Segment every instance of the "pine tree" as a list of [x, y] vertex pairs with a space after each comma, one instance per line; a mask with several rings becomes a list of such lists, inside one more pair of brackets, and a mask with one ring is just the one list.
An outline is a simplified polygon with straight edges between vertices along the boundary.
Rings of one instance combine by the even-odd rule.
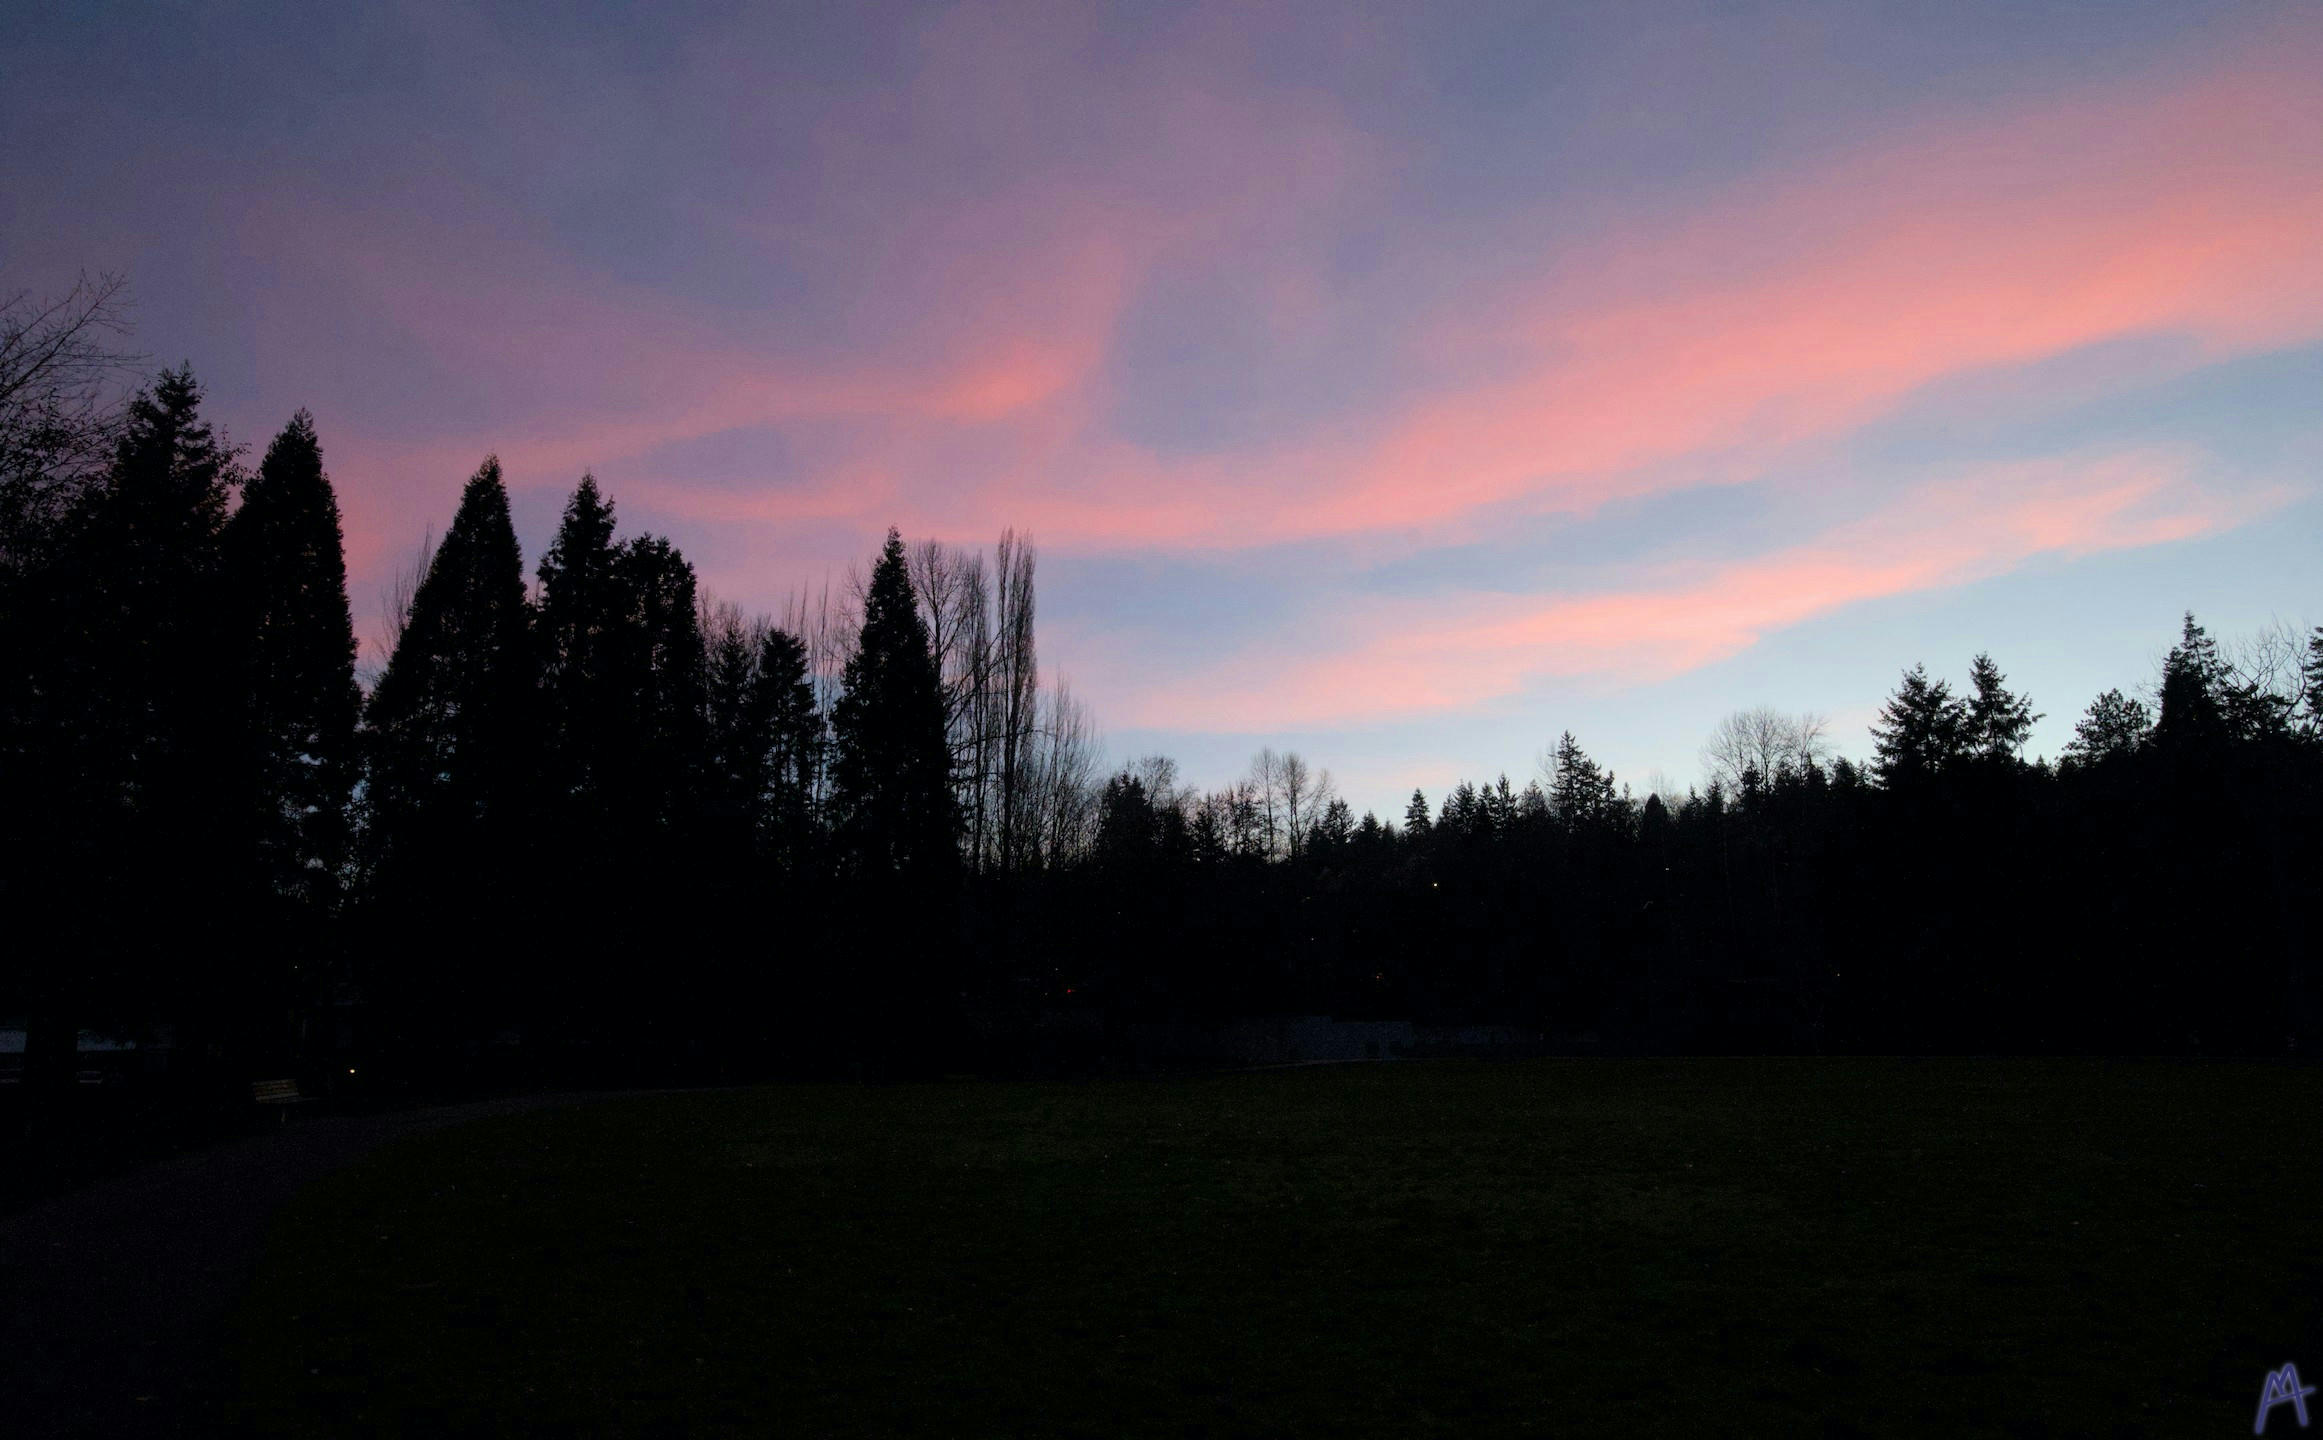
[[844, 870], [863, 876], [932, 876], [951, 871], [957, 859], [956, 826], [940, 685], [925, 626], [916, 605], [900, 535], [892, 528], [871, 578], [858, 647], [844, 669], [842, 696], [833, 717], [835, 747], [832, 798]]
[[2185, 614], [2181, 639], [2164, 658], [2159, 695], [2159, 712], [2154, 729], [2154, 744], [2165, 752], [2180, 754], [2204, 751], [2227, 739], [2229, 673], [2216, 645], [2190, 611]]
[[771, 627], [762, 638], [754, 682], [759, 698], [755, 703], [766, 717], [770, 747], [766, 766], [768, 785], [764, 823], [770, 848], [778, 859], [795, 867], [805, 861], [815, 834], [814, 809], [818, 779], [828, 747], [823, 718], [816, 706], [806, 647], [797, 635]]
[[30, 1014], [26, 1076], [33, 1091], [70, 1081], [75, 1026], [174, 1015], [196, 1027], [219, 1011], [249, 878], [241, 833], [240, 657], [224, 626], [222, 537], [235, 470], [233, 450], [200, 415], [202, 391], [188, 368], [164, 372], [129, 402], [110, 464], [61, 521], [57, 564], [37, 598], [25, 650], [10, 653], [8, 804], [41, 828], [10, 843], [15, 896], [10, 947], [48, 958], [23, 992]]
[[2323, 740], [2323, 625], [2317, 625], [2310, 636], [2302, 669], [2301, 709], [2301, 733], [2311, 740]]
[[1516, 813], [1518, 820], [1527, 826], [1536, 827], [1552, 819], [1552, 812], [1547, 796], [1537, 779], [1529, 782], [1517, 802]]
[[356, 645], [347, 595], [341, 519], [311, 416], [302, 408], [269, 447], [224, 535], [235, 601], [233, 620], [243, 647], [261, 867], [274, 891], [326, 906], [334, 902], [349, 853], [349, 811], [354, 781], [355, 733], [361, 695], [353, 677]]
[[1875, 750], [1874, 767], [1882, 782], [1891, 787], [1932, 778], [1951, 770], [1967, 754], [1967, 708], [1951, 695], [1947, 682], [1930, 680], [1923, 665], [1916, 664], [1905, 672], [1900, 686], [1881, 709], [1879, 721], [1872, 728]]
[[1483, 829], [1482, 802], [1476, 787], [1463, 779], [1447, 796], [1439, 817], [1439, 824], [1448, 835], [1472, 839]]
[[584, 475], [564, 510], [557, 533], [540, 561], [537, 627], [540, 662], [544, 758], [547, 784], [565, 823], [603, 824], [605, 767], [621, 763], [617, 667], [626, 605], [621, 576], [616, 573], [615, 508], [603, 498], [592, 475]]
[[1988, 654], [1979, 652], [1971, 663], [1973, 693], [1966, 706], [1964, 739], [1971, 752], [1990, 762], [2015, 762], [2033, 726], [2042, 716], [2032, 711], [2028, 699], [2014, 695], [2005, 687], [2006, 678]]
[[1327, 802], [1314, 827], [1310, 843], [1315, 853], [1326, 858], [1342, 854], [1354, 838], [1355, 826], [1351, 808], [1344, 799], [1333, 795]]
[[623, 823], [665, 830], [680, 823], [696, 807], [707, 737], [705, 657], [699, 622], [697, 582], [692, 567], [666, 538], [648, 535], [630, 541], [616, 553], [615, 572], [623, 604], [615, 669], [619, 679], [623, 776], [618, 799]]
[[1415, 788], [1405, 811], [1405, 833], [1416, 839], [1427, 835], [1432, 827], [1428, 802], [1422, 790]]
[[365, 715], [370, 739], [369, 790], [377, 836], [388, 852], [421, 844], [420, 829], [436, 834], [482, 825], [505, 832], [525, 821], [534, 770], [536, 674], [520, 557], [498, 460], [490, 456], [464, 489], [459, 508], [414, 595], [403, 631]]
[[1596, 826], [1610, 818], [1616, 802], [1613, 776], [1610, 771], [1600, 770], [1580, 746], [1571, 731], [1562, 732], [1553, 757], [1551, 783], [1548, 795], [1550, 808], [1567, 829], [1576, 831]]
[[82, 572], [90, 584], [77, 620], [84, 657], [97, 688], [87, 718], [94, 726], [113, 731], [122, 748], [120, 782], [154, 804], [193, 780], [194, 773], [214, 771], [237, 680], [232, 657], [220, 652], [222, 541], [234, 469], [232, 451], [199, 416], [202, 391], [188, 368], [162, 372], [151, 389], [133, 398], [110, 474], [81, 540]]
[[2153, 728], [2152, 716], [2144, 704], [2115, 688], [2098, 695], [2077, 724], [2074, 738], [2067, 746], [2062, 760], [2069, 766], [2095, 765], [2130, 757], [2149, 741]]
[[740, 818], [751, 835], [760, 832], [771, 787], [770, 763], [773, 750], [771, 694], [758, 680], [764, 623], [754, 626], [743, 623], [737, 613], [714, 617], [706, 636], [707, 749], [705, 759], [705, 798], [717, 812]]

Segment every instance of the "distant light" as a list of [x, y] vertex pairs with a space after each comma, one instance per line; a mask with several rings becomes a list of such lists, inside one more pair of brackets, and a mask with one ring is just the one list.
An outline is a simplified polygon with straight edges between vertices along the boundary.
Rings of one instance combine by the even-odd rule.
[[356, 1071], [354, 1067], [349, 1067], [347, 1072], [350, 1076], [356, 1074]]

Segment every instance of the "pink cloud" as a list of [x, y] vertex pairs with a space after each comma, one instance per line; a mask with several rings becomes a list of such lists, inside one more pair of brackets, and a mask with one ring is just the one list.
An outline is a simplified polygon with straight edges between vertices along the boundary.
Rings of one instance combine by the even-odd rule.
[[[1115, 153], [1022, 177], [997, 194], [896, 215], [863, 284], [912, 298], [899, 330], [830, 349], [737, 326], [561, 260], [542, 238], [489, 222], [417, 243], [360, 215], [340, 227], [351, 279], [449, 370], [497, 386], [491, 424], [408, 442], [390, 422], [350, 438], [367, 457], [446, 489], [488, 448], [543, 484], [632, 460], [671, 442], [755, 426], [824, 431], [801, 478], [747, 493], [633, 466], [628, 491], [666, 512], [705, 521], [833, 519], [975, 535], [1009, 520], [1062, 547], [1244, 546], [1384, 532], [1462, 533], [1497, 506], [1566, 511], [1712, 477], [1753, 478], [1788, 450], [1841, 436], [1937, 380], [2145, 333], [2188, 335], [2202, 359], [2285, 345], [2323, 333], [2323, 90], [2312, 84], [2311, 44], [2157, 87], [2152, 78], [1970, 121], [1932, 118], [1814, 168], [1609, 222], [1592, 238], [1511, 266], [1405, 338], [1412, 379], [1403, 399], [1321, 433], [1199, 458], [1160, 455], [1110, 434], [1097, 385], [1127, 309], [1160, 266], [1248, 261], [1273, 323], [1296, 330], [1330, 309], [1329, 290], [1290, 244], [1306, 212], [1362, 191], [1387, 161], [1319, 103], [1224, 99], [1149, 76], [1135, 106], [1156, 132]], [[915, 126], [981, 110], [998, 73], [976, 57], [1017, 43], [1018, 30], [951, 18], [929, 33], [955, 81], [913, 99]], [[877, 169], [871, 126], [844, 113], [829, 123], [830, 165], [848, 176]], [[1450, 265], [1480, 244], [1523, 247], [1515, 236], [1438, 237]], [[1002, 105], [992, 145], [1016, 143], [1029, 120]], [[1476, 353], [1499, 356], [1496, 378], [1469, 379]], [[798, 227], [767, 219], [769, 240]]]
[[[1471, 537], [1508, 512], [1568, 512], [1684, 485], [1758, 478], [1831, 445], [1937, 383], [2141, 335], [2181, 338], [2189, 366], [2323, 337], [2323, 51], [2309, 37], [1976, 116], [1927, 115], [1812, 165], [1619, 213], [1578, 241], [1524, 218], [1405, 238], [1474, 280], [1390, 343], [1401, 385], [1385, 400], [1289, 435], [1204, 456], [1165, 454], [1115, 433], [1104, 387], [1132, 309], [1177, 268], [1231, 269], [1274, 331], [1321, 331], [1348, 298], [1316, 258], [1336, 216], [1377, 200], [1398, 159], [1313, 95], [1206, 91], [1156, 67], [1114, 77], [1119, 95], [1043, 91], [1076, 42], [958, 10], [929, 29], [916, 83], [833, 110], [819, 136], [826, 181], [805, 212], [720, 215], [730, 232], [846, 285], [874, 326], [811, 334], [599, 274], [484, 194], [423, 206], [432, 190], [351, 208], [311, 196], [245, 217], [251, 240], [295, 230], [318, 266], [305, 290], [386, 329], [483, 402], [473, 423], [415, 427], [408, 407], [323, 417], [359, 572], [378, 578], [489, 449], [519, 485], [562, 488], [593, 465], [625, 506], [698, 527], [905, 529], [981, 540], [1005, 522], [1031, 528], [1048, 549], [1243, 548], [1322, 538], [1372, 546]], [[2231, 524], [2255, 499], [2188, 489], [2186, 459], [2142, 456], [2071, 470], [2030, 466], [2017, 496], [1966, 481], [1920, 492], [1858, 529], [1763, 559], [1593, 596], [1469, 598], [1425, 615], [1349, 612], [1324, 658], [1232, 672], [1125, 703], [1137, 722], [1235, 728], [1449, 709], [1510, 695], [1540, 675], [1663, 675], [1732, 654], [1769, 630], [1863, 599], [1973, 580], [2038, 556], [2142, 544]], [[653, 456], [688, 440], [769, 427], [791, 453], [779, 484], [703, 483]], [[894, 170], [895, 135], [1038, 157], [982, 190]], [[290, 287], [263, 302], [264, 354], [291, 368], [334, 343]], [[1096, 120], [1085, 144], [1057, 135], [1035, 98]], [[751, 576], [709, 573], [717, 589], [749, 595]], [[864, 254], [828, 253], [831, 233], [857, 238]]]
[[1539, 280], [1518, 277], [1421, 340], [1453, 362], [1467, 349], [1515, 357], [1512, 377], [1420, 396], [1343, 438], [1189, 466], [1102, 446], [1095, 481], [1024, 482], [1004, 493], [1010, 509], [1054, 537], [1091, 544], [1262, 544], [1303, 537], [1459, 526], [1484, 508], [1515, 502], [1538, 511], [1573, 510], [1698, 479], [1705, 464], [1753, 477], [1789, 448], [1828, 439], [1887, 413], [1912, 392], [1950, 376], [2037, 361], [2110, 340], [2162, 333], [2192, 338], [2197, 362], [2300, 343], [2323, 333], [2323, 97], [2311, 44], [2297, 54], [2250, 58], [2157, 95], [2146, 81], [2021, 112], [1879, 140], [1813, 173], [1749, 187], [1724, 201], [1611, 225], [1576, 256], [1543, 254]]
[[1411, 607], [1364, 606], [1174, 685], [1125, 698], [1133, 725], [1228, 732], [1289, 727], [1364, 724], [1466, 709], [1505, 699], [1549, 677], [1647, 684], [1738, 654], [1767, 633], [1861, 601], [1989, 579], [2039, 556], [2074, 556], [2185, 539], [2244, 522], [2287, 498], [2281, 490], [2226, 495], [2196, 483], [2183, 454], [2134, 453], [2005, 465], [1923, 487], [1883, 512], [1775, 554], [1703, 570], [1669, 568], [1639, 584], [1605, 592], [1536, 596], [1472, 593]]

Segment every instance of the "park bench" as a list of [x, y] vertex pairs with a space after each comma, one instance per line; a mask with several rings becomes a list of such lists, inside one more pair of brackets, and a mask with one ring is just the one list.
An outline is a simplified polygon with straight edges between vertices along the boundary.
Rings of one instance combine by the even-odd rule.
[[275, 1115], [278, 1123], [286, 1123], [291, 1110], [309, 1098], [302, 1094], [295, 1079], [254, 1081], [251, 1088], [254, 1103]]

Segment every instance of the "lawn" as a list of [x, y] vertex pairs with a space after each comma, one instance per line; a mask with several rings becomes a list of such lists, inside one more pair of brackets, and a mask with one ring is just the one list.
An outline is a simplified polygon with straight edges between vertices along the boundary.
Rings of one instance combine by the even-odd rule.
[[[404, 1143], [310, 1190], [281, 1218], [233, 1338], [243, 1371], [236, 1421], [259, 1434], [1082, 1435], [2248, 1435], [2266, 1370], [2290, 1361], [2323, 1378], [2323, 1071], [2285, 1066], [2072, 1061], [1694, 1060], [1391, 1063], [1144, 1082], [787, 1087], [659, 1096], [493, 1121]], [[2268, 1433], [2298, 1430], [2286, 1406]]]

